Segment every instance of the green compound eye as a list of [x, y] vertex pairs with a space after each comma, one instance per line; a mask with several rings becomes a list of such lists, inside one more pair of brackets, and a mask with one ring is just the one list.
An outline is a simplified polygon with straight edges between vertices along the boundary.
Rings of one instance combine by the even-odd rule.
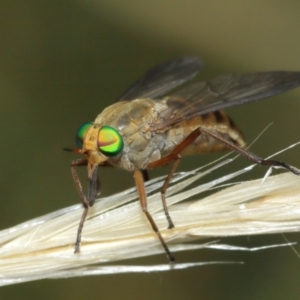
[[88, 122], [80, 126], [78, 130], [77, 131], [75, 140], [77, 147], [81, 149], [83, 146], [83, 141], [85, 136], [87, 132], [93, 125], [93, 123], [89, 122]]
[[98, 141], [97, 141], [100, 152], [109, 157], [115, 156], [120, 153], [123, 149], [124, 144], [121, 136], [117, 130], [109, 126], [103, 126], [99, 131], [98, 137]]

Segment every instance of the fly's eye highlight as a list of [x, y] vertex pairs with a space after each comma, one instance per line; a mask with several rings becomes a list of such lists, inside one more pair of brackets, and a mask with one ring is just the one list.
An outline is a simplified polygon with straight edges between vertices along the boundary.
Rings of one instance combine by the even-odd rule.
[[119, 132], [115, 129], [109, 126], [104, 126], [99, 130], [98, 139], [98, 147], [101, 153], [102, 153], [106, 156], [110, 157], [115, 156], [120, 153], [123, 149], [124, 144], [121, 136]]
[[77, 131], [75, 140], [76, 142], [77, 147], [81, 149], [83, 146], [83, 141], [85, 136], [87, 132], [93, 125], [93, 123], [89, 122], [87, 122], [80, 126], [78, 130]]

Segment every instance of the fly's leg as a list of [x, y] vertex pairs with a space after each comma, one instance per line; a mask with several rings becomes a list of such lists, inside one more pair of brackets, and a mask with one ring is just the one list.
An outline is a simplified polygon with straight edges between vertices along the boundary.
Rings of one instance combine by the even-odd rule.
[[147, 208], [147, 198], [145, 190], [144, 182], [142, 173], [138, 170], [134, 170], [134, 176], [140, 201], [141, 207], [147, 218], [153, 229], [153, 230], [157, 235], [168, 257], [171, 262], [175, 262], [175, 258], [172, 255], [161, 234], [155, 222], [152, 217]]
[[144, 182], [146, 182], [150, 180], [149, 174], [147, 170], [142, 170], [142, 174], [143, 176]]
[[174, 228], [174, 224], [169, 214], [166, 201], [166, 191], [168, 187], [172, 177], [177, 168], [179, 164], [181, 159], [181, 155], [179, 153], [170, 171], [167, 176], [161, 189], [161, 195], [163, 206], [164, 211], [168, 222], [168, 229], [170, 229]]
[[168, 221], [169, 226], [168, 228], [170, 229], [174, 227], [174, 225], [169, 214], [167, 207], [165, 196], [166, 191], [170, 181], [179, 164], [183, 150], [193, 143], [197, 137], [203, 133], [210, 136], [226, 145], [230, 148], [236, 151], [250, 160], [258, 164], [269, 166], [279, 166], [284, 168], [288, 170], [297, 175], [300, 175], [300, 170], [297, 169], [283, 162], [274, 160], [266, 160], [236, 145], [214, 133], [210, 131], [203, 128], [199, 127], [189, 134], [180, 144], [176, 146], [170, 154], [154, 162], [150, 163], [147, 167], [152, 168], [163, 166], [175, 161], [173, 166], [168, 175], [162, 187], [161, 192], [162, 201], [165, 214]]
[[83, 192], [82, 186], [79, 179], [76, 169], [77, 166], [82, 166], [87, 165], [87, 160], [85, 159], [81, 159], [83, 160], [77, 160], [72, 162], [71, 167], [71, 171], [76, 188], [79, 195], [84, 208], [84, 210], [78, 227], [74, 253], [79, 253], [80, 251], [81, 235], [85, 219], [88, 212], [89, 205], [89, 201], [88, 200]]
[[196, 129], [185, 138], [180, 144], [176, 146], [170, 154], [158, 160], [151, 163], [146, 167], [151, 168], [153, 168], [163, 166], [168, 164], [174, 161], [174, 163], [165, 180], [163, 185], [161, 189], [161, 194], [162, 202], [166, 218], [167, 218], [168, 224], [168, 229], [170, 229], [174, 228], [174, 224], [169, 214], [166, 202], [166, 196], [165, 198], [166, 191], [168, 187], [172, 177], [176, 170], [180, 162], [182, 156], [181, 154], [184, 150], [186, 148], [192, 143], [196, 140], [195, 139], [202, 133]]
[[[171, 218], [167, 207], [166, 198], [166, 191], [168, 187], [172, 177], [178, 166], [182, 157], [181, 154], [175, 154], [177, 155], [172, 155], [172, 157], [170, 157], [171, 161], [175, 161], [165, 180], [163, 185], [161, 189], [161, 195], [163, 207], [166, 218], [168, 222], [168, 229], [170, 229], [174, 228], [174, 224]], [[153, 164], [158, 162], [161, 160], [154, 162]], [[153, 167], [151, 163], [151, 167]]]
[[206, 129], [199, 127], [189, 134], [170, 154], [163, 158], [154, 162], [150, 163], [147, 167], [152, 168], [163, 166], [177, 159], [179, 154], [195, 140], [200, 134], [205, 134], [219, 141], [247, 158], [257, 164], [274, 167], [280, 167], [284, 168], [297, 175], [300, 175], [300, 170], [294, 167], [287, 164], [287, 163], [275, 160], [270, 160], [264, 159], [252, 153], [251, 152], [236, 145], [215, 133]]
[[250, 160], [257, 164], [274, 167], [280, 167], [284, 168], [297, 175], [300, 175], [300, 170], [283, 162], [275, 160], [267, 160], [260, 157], [236, 145], [227, 140], [212, 132], [203, 128], [198, 128], [199, 134], [204, 133], [221, 142], [230, 148], [236, 151]]

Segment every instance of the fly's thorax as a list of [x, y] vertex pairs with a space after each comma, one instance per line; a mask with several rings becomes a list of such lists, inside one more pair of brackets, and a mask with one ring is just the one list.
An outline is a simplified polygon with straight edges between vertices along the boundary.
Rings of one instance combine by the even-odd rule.
[[141, 169], [146, 169], [149, 164], [154, 161], [159, 160], [162, 156], [162, 155], [161, 151], [164, 146], [165, 141], [163, 137], [160, 135], [153, 134], [147, 141], [146, 147], [137, 149], [136, 147], [130, 147], [130, 149], [127, 154], [128, 159], [129, 159], [136, 168]]
[[156, 101], [146, 98], [143, 98], [130, 101], [121, 101], [114, 104], [104, 109], [96, 118], [94, 123], [100, 126], [108, 125], [114, 127], [125, 135], [130, 135], [142, 128], [153, 122], [153, 121], [157, 116], [159, 112], [158, 110], [159, 106]]
[[159, 158], [160, 154], [157, 150], [157, 147], [162, 147], [162, 139], [149, 130], [150, 126], [157, 117], [160, 108], [156, 101], [149, 99], [138, 99], [131, 101], [124, 101], [118, 102], [108, 107], [96, 117], [94, 124], [99, 127], [106, 126], [110, 126], [116, 129], [122, 137], [124, 144], [123, 150], [121, 154], [115, 157], [109, 157], [108, 162], [115, 166], [128, 170], [132, 170], [136, 168], [144, 168], [152, 158], [154, 156]]

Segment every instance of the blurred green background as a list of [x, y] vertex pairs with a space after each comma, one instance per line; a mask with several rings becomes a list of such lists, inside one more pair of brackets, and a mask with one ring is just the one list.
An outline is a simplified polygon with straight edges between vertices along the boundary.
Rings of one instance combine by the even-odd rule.
[[[79, 156], [61, 151], [65, 147], [75, 147], [74, 136], [79, 125], [86, 121], [92, 121], [101, 110], [111, 103], [148, 68], [157, 63], [183, 54], [196, 55], [206, 61], [202, 76], [208, 78], [221, 73], [300, 69], [300, 1], [285, 1], [231, 0], [225, 1], [191, 0], [99, 1], [61, 0], [17, 1], [0, 1], [0, 126], [1, 130], [0, 183], [0, 228], [4, 229], [24, 221], [79, 202], [70, 173], [70, 162]], [[300, 260], [289, 247], [253, 253], [224, 252], [220, 251], [198, 251], [176, 254], [177, 262], [221, 260], [244, 261], [245, 265], [218, 265], [179, 271], [155, 274], [104, 276], [59, 280], [45, 280], [0, 288], [0, 299], [222, 299], [299, 299]], [[251, 150], [262, 156], [266, 156], [299, 140], [300, 89], [271, 99], [227, 110], [245, 134], [247, 141], [251, 142], [269, 124], [274, 123], [253, 146]], [[100, 173], [104, 196], [133, 185], [132, 174], [119, 170], [105, 170]], [[284, 242], [282, 235], [222, 239], [224, 243], [252, 247]], [[180, 170], [186, 170], [212, 160], [215, 156], [185, 158]], [[300, 168], [299, 147], [276, 157]], [[150, 264], [167, 263], [164, 254], [129, 262], [133, 264]], [[256, 178], [265, 174], [266, 169], [258, 168], [243, 179]], [[286, 234], [290, 241], [300, 240], [299, 234]], [[239, 159], [234, 168], [249, 164], [245, 160]], [[166, 174], [165, 169], [151, 174]], [[84, 181], [86, 173], [83, 169], [80, 173]], [[231, 165], [226, 172], [233, 170]]]

